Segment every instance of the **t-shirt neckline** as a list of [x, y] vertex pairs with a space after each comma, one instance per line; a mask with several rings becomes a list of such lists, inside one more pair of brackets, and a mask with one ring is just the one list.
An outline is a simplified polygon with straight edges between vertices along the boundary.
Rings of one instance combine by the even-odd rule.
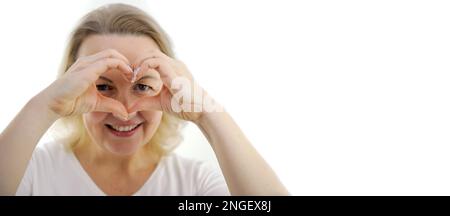
[[[100, 195], [103, 196], [108, 196], [93, 180], [86, 171], [83, 167], [78, 159], [72, 150], [70, 150], [70, 157], [71, 163], [74, 167], [77, 173], [88, 185], [95, 193]], [[163, 165], [166, 157], [162, 156], [157, 164], [155, 169], [149, 177], [141, 187], [134, 193], [130, 196], [139, 196], [146, 187], [153, 182], [156, 177], [160, 171], [159, 171]]]

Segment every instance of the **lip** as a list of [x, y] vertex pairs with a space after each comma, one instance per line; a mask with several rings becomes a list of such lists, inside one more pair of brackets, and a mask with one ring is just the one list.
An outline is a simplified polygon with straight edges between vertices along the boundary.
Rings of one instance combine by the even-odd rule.
[[[113, 129], [111, 125], [107, 124], [105, 126], [109, 132], [110, 132], [114, 135], [118, 137], [130, 137], [135, 134], [137, 130], [141, 127], [142, 127], [143, 123], [139, 123], [135, 128], [129, 131], [120, 131]], [[136, 125], [134, 124], [126, 124], [122, 125], [115, 125], [118, 126], [125, 126]]]
[[143, 123], [143, 121], [137, 120], [128, 120], [126, 121], [110, 121], [106, 123], [106, 124], [118, 126], [125, 126], [136, 125], [142, 123]]

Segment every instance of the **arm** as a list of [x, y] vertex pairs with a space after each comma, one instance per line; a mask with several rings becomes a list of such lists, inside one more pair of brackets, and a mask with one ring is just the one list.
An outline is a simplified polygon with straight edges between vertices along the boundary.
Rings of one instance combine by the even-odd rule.
[[0, 134], [0, 174], [1, 178], [0, 185], [0, 195], [14, 195], [25, 172], [28, 163], [34, 149], [39, 140], [52, 124], [58, 118], [56, 114], [49, 109], [47, 104], [40, 95], [37, 95], [26, 104], [4, 131]]
[[[137, 102], [129, 111], [131, 113], [146, 110], [161, 110], [176, 116], [182, 119], [193, 122], [201, 129], [211, 145], [216, 155], [230, 191], [232, 195], [288, 195], [289, 193], [279, 180], [274, 172], [247, 139], [238, 126], [226, 112], [222, 112], [221, 106], [214, 101], [194, 80], [187, 67], [183, 62], [169, 57], [158, 50], [151, 50], [135, 63], [140, 69], [138, 75], [139, 77], [146, 71], [156, 70], [160, 77], [164, 86], [159, 95], [148, 97]], [[209, 112], [205, 110], [216, 110], [213, 112]], [[196, 97], [201, 94], [203, 97]], [[200, 107], [200, 111], [195, 110]]]
[[209, 113], [205, 113], [195, 122], [207, 138], [213, 149], [216, 155], [230, 191], [231, 195], [289, 195], [289, 193], [279, 180], [274, 172], [247, 139], [241, 130], [228, 113], [224, 112], [213, 112]]
[[132, 70], [128, 65], [128, 60], [121, 54], [114, 50], [108, 49], [89, 56], [79, 58], [68, 70], [63, 76], [55, 81], [48, 87], [29, 101], [3, 132], [0, 135], [0, 195], [14, 195], [25, 172], [33, 151], [42, 136], [55, 121], [60, 117], [80, 114], [93, 111], [110, 112], [126, 118], [128, 114], [121, 103], [110, 98], [101, 96], [96, 90], [93, 84], [101, 74], [110, 69], [118, 69], [123, 72], [127, 78], [131, 78]]

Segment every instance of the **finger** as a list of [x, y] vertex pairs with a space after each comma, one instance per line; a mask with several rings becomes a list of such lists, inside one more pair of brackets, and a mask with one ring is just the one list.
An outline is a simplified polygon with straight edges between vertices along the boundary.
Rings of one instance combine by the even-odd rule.
[[82, 74], [82, 79], [86, 81], [86, 83], [92, 83], [96, 81], [99, 77], [102, 74], [109, 70], [114, 69], [118, 70], [127, 76], [131, 76], [132, 73], [128, 68], [126, 63], [119, 59], [109, 58], [105, 58], [107, 59], [102, 59], [93, 64], [92, 64], [78, 72], [76, 72]]
[[128, 113], [134, 113], [139, 111], [158, 110], [162, 111], [161, 100], [162, 99], [158, 96], [154, 97], [147, 97], [140, 100], [139, 100], [128, 109]]
[[159, 57], [157, 55], [153, 54], [150, 52], [151, 53], [147, 53], [144, 58], [139, 59], [136, 61], [137, 63], [132, 64], [134, 69], [135, 68], [137, 69], [133, 70], [133, 75], [131, 81], [133, 84], [136, 80], [138, 75], [142, 73], [140, 73], [142, 70], [142, 62], [143, 62], [148, 59], [153, 58]]
[[167, 88], [171, 89], [171, 85], [172, 81], [178, 77], [179, 77], [175, 72], [171, 66], [165, 61], [159, 58], [151, 58], [142, 63], [141, 67], [143, 67], [143, 71], [151, 69], [154, 69], [158, 72], [163, 83]]
[[184, 63], [184, 62], [178, 60], [174, 60], [175, 62], [175, 64], [177, 68], [176, 72], [178, 72], [177, 74], [180, 76], [184, 76], [189, 78], [192, 82], [194, 80], [192, 75], [189, 71], [187, 67]]
[[141, 69], [141, 67], [139, 67], [134, 70], [133, 71], [132, 77], [130, 81], [133, 83], [135, 82], [139, 73]]
[[146, 72], [144, 72], [139, 75], [136, 80], [136, 84], [141, 84], [149, 86], [151, 90], [145, 92], [146, 97], [147, 96], [154, 96], [158, 95], [161, 91], [164, 85], [162, 80], [161, 79], [159, 74], [156, 70], [152, 69], [150, 69]]
[[113, 113], [114, 115], [119, 117], [123, 119], [128, 119], [128, 113], [126, 109], [123, 104], [118, 101], [111, 98], [100, 95], [98, 100], [94, 109], [94, 111], [102, 112], [106, 112]]
[[169, 57], [158, 49], [154, 49], [152, 50], [146, 51], [144, 55], [132, 64], [135, 67], [139, 67], [142, 63], [148, 59], [155, 58], [170, 59], [170, 57]]
[[144, 62], [150, 59], [159, 59], [162, 61], [167, 63], [168, 64], [173, 68], [174, 68], [174, 72], [179, 76], [184, 76], [188, 77], [192, 80], [193, 78], [191, 74], [189, 72], [186, 66], [183, 62], [176, 59], [171, 58], [166, 55], [160, 51], [158, 50], [153, 50], [154, 53], [150, 55], [142, 61], [139, 65], [140, 65]]
[[134, 78], [133, 82], [138, 81], [143, 78], [149, 78], [153, 80], [157, 80], [161, 81], [161, 77], [159, 72], [156, 70], [147, 66], [143, 66], [138, 68], [137, 68], [135, 77]]
[[130, 64], [129, 60], [122, 54], [116, 50], [114, 49], [106, 49], [104, 50], [99, 52], [92, 55], [80, 57], [81, 62], [84, 63], [89, 64], [97, 61], [104, 58], [117, 58], [122, 60], [128, 64]]
[[89, 66], [89, 70], [92, 70], [97, 77], [109, 70], [114, 69], [116, 69], [122, 72], [127, 76], [125, 77], [129, 77], [132, 75], [133, 71], [125, 62], [119, 59], [113, 58], [103, 58], [105, 59], [101, 59], [94, 63]]
[[[108, 58], [115, 58], [124, 61], [127, 66], [127, 72], [130, 71], [132, 72], [132, 69], [127, 58], [117, 51], [113, 49], [108, 49], [106, 50], [105, 50], [90, 56], [85, 56], [78, 58], [76, 62], [70, 67], [69, 71], [80, 71], [100, 60]], [[131, 74], [125, 74], [125, 79], [131, 79]]]

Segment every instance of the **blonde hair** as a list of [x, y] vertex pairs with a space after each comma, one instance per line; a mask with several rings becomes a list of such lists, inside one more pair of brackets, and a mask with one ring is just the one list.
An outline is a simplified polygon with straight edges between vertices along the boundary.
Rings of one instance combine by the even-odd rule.
[[[173, 58], [175, 57], [168, 36], [151, 16], [136, 7], [124, 4], [109, 4], [93, 10], [83, 17], [70, 36], [58, 75], [59, 78], [65, 73], [76, 60], [80, 46], [85, 38], [91, 35], [114, 34], [123, 34], [130, 35], [147, 36], [154, 40], [162, 52], [168, 56]], [[160, 125], [155, 133], [150, 140], [145, 146], [151, 153], [155, 153], [160, 156], [167, 154], [179, 145], [182, 139], [181, 132], [184, 122], [177, 118], [166, 113], [163, 113]], [[89, 141], [88, 135], [82, 119], [82, 115], [60, 118], [53, 128], [53, 135], [58, 139], [63, 139], [68, 146], [72, 149], [82, 143]]]

